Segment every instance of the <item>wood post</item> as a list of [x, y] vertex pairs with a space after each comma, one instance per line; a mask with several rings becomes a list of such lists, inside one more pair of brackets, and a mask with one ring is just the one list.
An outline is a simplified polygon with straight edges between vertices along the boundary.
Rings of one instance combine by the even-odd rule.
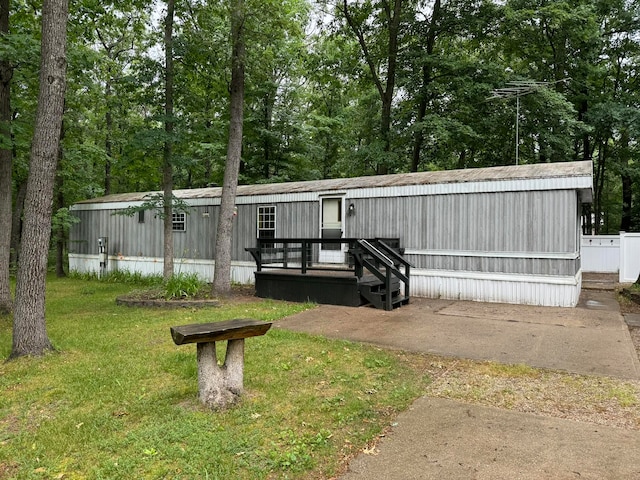
[[218, 364], [216, 349], [216, 342], [197, 343], [198, 389], [199, 400], [208, 407], [214, 409], [221, 409], [236, 403], [239, 399], [243, 392], [244, 348], [244, 338], [240, 339], [228, 340], [225, 359], [222, 365]]

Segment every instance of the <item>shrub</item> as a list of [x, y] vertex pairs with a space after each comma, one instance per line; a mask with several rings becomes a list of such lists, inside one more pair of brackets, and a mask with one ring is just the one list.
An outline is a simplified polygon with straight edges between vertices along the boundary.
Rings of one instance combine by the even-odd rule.
[[164, 295], [165, 299], [192, 297], [197, 296], [206, 285], [195, 273], [179, 273], [174, 275], [163, 284], [164, 290]]

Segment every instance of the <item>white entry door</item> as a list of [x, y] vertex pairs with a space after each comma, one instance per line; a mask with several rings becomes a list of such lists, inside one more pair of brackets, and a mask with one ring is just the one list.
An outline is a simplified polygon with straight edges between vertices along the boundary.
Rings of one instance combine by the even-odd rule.
[[[321, 199], [321, 238], [343, 238], [343, 226], [342, 222], [343, 214], [343, 202], [341, 197], [337, 198], [325, 198]], [[343, 244], [337, 243], [322, 243], [320, 246], [320, 263], [344, 263], [345, 255], [342, 249]]]

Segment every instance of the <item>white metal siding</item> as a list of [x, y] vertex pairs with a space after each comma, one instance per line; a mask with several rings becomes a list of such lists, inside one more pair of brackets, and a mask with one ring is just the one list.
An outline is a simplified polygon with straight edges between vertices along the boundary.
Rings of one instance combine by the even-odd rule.
[[[411, 294], [420, 297], [538, 305], [572, 307], [577, 304], [581, 285], [581, 274], [554, 278], [545, 276], [502, 274], [474, 272], [457, 272], [438, 270], [413, 269], [411, 277]], [[113, 256], [109, 256], [108, 271], [115, 270], [137, 272], [147, 275], [161, 275], [163, 268], [163, 258]], [[215, 263], [211, 260], [197, 260], [176, 258], [176, 271], [186, 273], [196, 273], [203, 279], [212, 280]], [[71, 270], [82, 272], [98, 271], [99, 267], [98, 255], [71, 254], [69, 256], [69, 266]], [[232, 262], [232, 281], [244, 284], [254, 284], [254, 262], [237, 262]]]
[[421, 296], [429, 298], [442, 298], [447, 299], [522, 304], [546, 306], [575, 307], [578, 303], [581, 287], [581, 274], [559, 278], [540, 277], [524, 275], [503, 275], [481, 274], [470, 272], [452, 272], [440, 271], [412, 270], [411, 277], [411, 295]]

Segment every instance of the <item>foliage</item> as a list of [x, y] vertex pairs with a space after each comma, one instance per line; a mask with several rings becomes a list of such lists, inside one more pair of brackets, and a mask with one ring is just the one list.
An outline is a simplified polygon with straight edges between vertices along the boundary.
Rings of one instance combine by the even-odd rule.
[[173, 275], [163, 283], [164, 294], [164, 298], [168, 300], [175, 298], [195, 297], [206, 288], [206, 283], [199, 278], [197, 274], [193, 273], [178, 273]]
[[58, 235], [62, 232], [66, 234], [71, 226], [79, 222], [79, 220], [76, 216], [72, 215], [67, 207], [64, 207], [57, 210], [54, 214], [52, 218], [52, 230], [54, 233], [54, 235]]
[[[144, 196], [145, 200], [142, 204], [128, 207], [124, 209], [114, 212], [113, 215], [122, 215], [132, 217], [141, 211], [151, 210], [155, 211], [155, 215], [160, 218], [164, 218], [164, 195], [161, 193], [152, 193]], [[173, 195], [172, 196], [171, 208], [174, 213], [185, 213], [189, 215], [190, 205], [183, 200]]]
[[[50, 278], [47, 295], [48, 331], [59, 353], [39, 358], [26, 358], [0, 365], [0, 443], [0, 471], [5, 479], [50, 477], [55, 478], [328, 478], [336, 475], [344, 459], [359, 451], [380, 434], [397, 412], [406, 408], [422, 391], [426, 380], [405, 354], [272, 328], [265, 336], [248, 339], [245, 351], [245, 396], [238, 406], [217, 414], [202, 408], [197, 401], [197, 375], [194, 346], [175, 346], [169, 334], [169, 326], [246, 317], [273, 321], [311, 306], [272, 301], [229, 303], [214, 309], [167, 311], [116, 306], [114, 298], [127, 292], [132, 285], [89, 280]], [[10, 349], [10, 319], [0, 316], [0, 354], [6, 356]]]
[[[520, 163], [579, 160], [594, 161], [594, 204], [585, 217], [592, 231], [640, 230], [640, 192], [632, 187], [640, 178], [637, 63], [640, 56], [639, 2], [567, 0], [544, 2], [538, 0], [402, 2], [397, 24], [390, 10], [395, 2], [271, 1], [246, 0], [246, 47], [245, 114], [239, 183], [280, 182], [423, 170], [482, 167], [515, 163], [515, 100], [486, 102], [492, 91], [515, 79], [548, 82], [550, 86], [520, 98]], [[230, 7], [223, 2], [176, 2], [174, 35], [175, 89], [171, 139], [164, 130], [163, 77], [162, 14], [150, 2], [78, 1], [71, 5], [69, 29], [69, 70], [58, 186], [62, 209], [77, 201], [110, 192], [157, 191], [161, 185], [162, 145], [172, 140], [175, 189], [222, 185], [229, 123], [230, 41]], [[27, 177], [37, 86], [40, 4], [13, 2], [11, 8], [11, 31], [0, 47], [0, 54], [15, 66], [12, 81], [14, 198]], [[389, 71], [394, 51], [395, 72]]]
[[144, 275], [140, 272], [131, 272], [124, 270], [111, 270], [104, 274], [95, 271], [87, 272], [83, 272], [71, 271], [68, 276], [72, 279], [76, 279], [86, 281], [97, 281], [105, 283], [121, 284], [126, 285], [151, 286], [157, 286], [163, 284], [163, 279], [161, 275]]

